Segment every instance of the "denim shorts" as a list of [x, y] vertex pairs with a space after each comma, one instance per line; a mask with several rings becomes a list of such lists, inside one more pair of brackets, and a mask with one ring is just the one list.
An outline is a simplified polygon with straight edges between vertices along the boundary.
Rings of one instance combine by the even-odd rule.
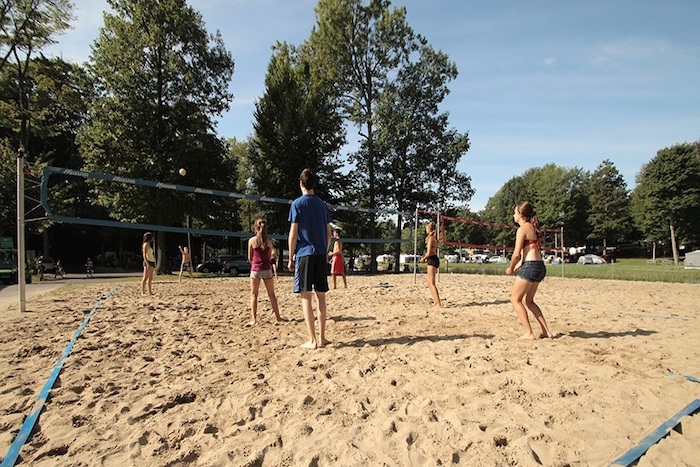
[[541, 282], [545, 278], [546, 274], [546, 267], [544, 261], [538, 260], [540, 261], [524, 261], [519, 269], [518, 268], [517, 275], [518, 277], [525, 280], [529, 282]]

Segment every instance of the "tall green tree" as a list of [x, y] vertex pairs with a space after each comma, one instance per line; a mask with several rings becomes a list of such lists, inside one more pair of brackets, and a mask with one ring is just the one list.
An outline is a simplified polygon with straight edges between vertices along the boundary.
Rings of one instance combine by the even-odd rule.
[[[25, 172], [26, 182], [25, 186], [26, 194], [25, 207], [28, 217], [42, 217], [42, 211], [38, 209], [39, 197], [39, 178], [46, 164], [77, 169], [83, 165], [77, 151], [77, 132], [87, 117], [86, 103], [89, 99], [91, 87], [84, 70], [77, 65], [55, 58], [38, 57], [31, 60], [28, 75], [23, 78], [28, 105], [31, 110], [31, 124], [26, 127], [26, 141], [30, 141], [31, 167], [27, 165]], [[18, 103], [17, 76], [9, 66], [0, 72], [0, 140], [4, 141], [3, 148], [3, 165], [7, 170], [1, 175], [5, 182], [0, 185], [0, 197], [1, 201], [0, 216], [3, 226], [15, 225], [16, 203], [16, 148], [20, 145], [22, 117], [24, 113]], [[52, 177], [49, 187], [50, 204], [54, 212], [80, 216], [87, 213], [76, 208], [85, 193], [85, 186], [81, 179]], [[47, 221], [27, 223], [27, 230], [44, 232], [50, 225]]]
[[590, 208], [588, 212], [588, 219], [591, 229], [588, 239], [598, 244], [602, 243], [604, 249], [608, 246], [608, 240], [615, 244], [629, 237], [634, 229], [629, 204], [629, 192], [623, 177], [610, 160], [604, 160], [591, 175], [589, 186], [589, 198]]
[[[29, 162], [34, 163], [38, 154], [30, 144], [29, 131], [33, 116], [31, 104], [32, 98], [31, 67], [33, 58], [47, 46], [55, 42], [55, 37], [69, 28], [69, 22], [72, 18], [73, 4], [67, 0], [0, 0], [0, 71], [12, 84], [13, 96], [9, 96], [7, 101], [3, 100], [3, 113], [9, 111], [16, 116], [16, 124], [8, 125], [4, 123], [6, 129], [10, 129], [12, 136], [7, 135], [3, 143], [2, 155], [3, 159], [1, 164], [3, 169], [11, 167], [16, 160], [18, 150], [22, 151]], [[7, 217], [8, 207], [17, 205], [13, 202], [2, 209], [2, 217]], [[12, 183], [4, 186], [10, 187], [16, 185]], [[6, 172], [2, 178], [8, 177]], [[10, 225], [17, 226], [13, 221]], [[12, 172], [16, 174], [16, 168]]]
[[[443, 53], [424, 43], [419, 50], [418, 59], [399, 69], [396, 79], [388, 83], [377, 106], [376, 149], [383, 156], [377, 159], [377, 193], [380, 206], [397, 209], [400, 213], [413, 211], [418, 207], [446, 210], [454, 200], [468, 202], [473, 193], [469, 177], [457, 169], [457, 164], [469, 148], [468, 134], [459, 134], [456, 130], [448, 130], [448, 114], [440, 113], [439, 106], [449, 92], [447, 84], [458, 75], [456, 65]], [[400, 238], [403, 215], [399, 213], [396, 237]], [[397, 244], [394, 251], [398, 258], [401, 246]], [[398, 259], [394, 264], [399, 267]]]
[[56, 41], [56, 36], [62, 33], [70, 27], [70, 22], [73, 18], [74, 4], [68, 0], [0, 0], [0, 71], [9, 63], [13, 63], [21, 71], [35, 53]]
[[[521, 176], [515, 177], [509, 181], [492, 197], [488, 201], [483, 214], [486, 221], [507, 224], [512, 224], [513, 207], [520, 201], [527, 200], [532, 201], [542, 228], [565, 228], [565, 245], [584, 245], [590, 229], [587, 221], [588, 203], [588, 182], [590, 175], [580, 168], [563, 168], [551, 163], [542, 167], [529, 169]], [[512, 231], [493, 231], [492, 242], [499, 245], [510, 245], [514, 239]]]
[[[318, 77], [329, 92], [338, 98], [345, 115], [358, 129], [362, 140], [362, 150], [355, 153], [353, 163], [358, 177], [366, 180], [365, 185], [367, 192], [367, 207], [374, 210], [377, 206], [377, 163], [379, 156], [375, 142], [375, 124], [377, 107], [388, 81], [401, 65], [407, 63], [410, 53], [416, 49], [417, 44], [414, 33], [407, 23], [405, 7], [391, 8], [390, 0], [370, 0], [366, 3], [362, 0], [320, 0], [315, 8], [317, 21], [309, 41], [310, 48], [313, 52], [313, 66]], [[376, 237], [376, 213], [369, 224], [371, 237]], [[372, 256], [376, 255], [373, 247]]]
[[670, 240], [675, 265], [679, 263], [678, 240], [696, 243], [700, 240], [700, 213], [698, 209], [700, 205], [700, 141], [693, 143], [684, 143], [661, 149], [651, 161], [643, 166], [638, 175], [633, 197], [633, 214], [640, 229], [648, 241], [659, 241]]
[[[94, 44], [89, 67], [96, 84], [97, 96], [90, 104], [92, 119], [80, 137], [87, 170], [171, 183], [184, 183], [176, 173], [179, 167], [187, 168], [187, 185], [206, 187], [232, 187], [236, 177], [225, 163], [227, 152], [226, 144], [214, 134], [214, 118], [229, 108], [232, 97], [228, 89], [234, 66], [233, 59], [224, 46], [220, 33], [209, 35], [205, 29], [201, 15], [182, 0], [107, 0], [113, 12], [104, 14], [104, 26]], [[151, 190], [124, 184], [98, 184], [94, 187], [98, 203], [108, 208], [112, 217], [125, 222], [142, 222], [166, 225], [183, 225], [187, 215], [206, 227], [216, 223], [220, 216], [211, 200], [168, 190]], [[165, 247], [165, 236], [158, 232], [159, 259]]]
[[0, 5], [0, 26], [2, 30], [0, 37], [0, 70], [4, 69], [6, 65], [10, 64], [16, 77], [16, 101], [20, 114], [19, 142], [23, 150], [27, 151], [31, 160], [32, 156], [28, 138], [28, 126], [31, 119], [31, 110], [29, 103], [31, 99], [28, 78], [33, 57], [47, 46], [55, 42], [55, 36], [60, 34], [69, 28], [69, 22], [72, 18], [73, 4], [67, 0], [10, 0]]
[[[277, 44], [274, 54], [269, 64], [265, 82], [265, 93], [257, 103], [254, 115], [254, 134], [250, 141], [248, 175], [250, 182], [250, 190], [256, 194], [292, 199], [300, 195], [298, 176], [304, 168], [310, 168], [318, 174], [320, 182], [316, 192], [329, 202], [333, 202], [345, 183], [339, 172], [341, 166], [340, 149], [346, 141], [342, 118], [332, 97], [313, 81], [308, 64], [303, 53], [286, 44]], [[287, 228], [288, 205], [270, 203], [259, 206], [261, 211], [268, 219], [270, 232], [283, 233]]]

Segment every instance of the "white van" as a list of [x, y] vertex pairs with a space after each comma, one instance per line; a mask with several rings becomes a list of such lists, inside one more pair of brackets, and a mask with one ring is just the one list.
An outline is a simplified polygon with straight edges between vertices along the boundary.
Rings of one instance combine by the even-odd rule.
[[400, 258], [400, 264], [413, 264], [415, 259], [416, 264], [417, 263], [421, 261], [419, 260], [423, 257], [419, 255], [405, 254], [401, 254], [399, 260]]

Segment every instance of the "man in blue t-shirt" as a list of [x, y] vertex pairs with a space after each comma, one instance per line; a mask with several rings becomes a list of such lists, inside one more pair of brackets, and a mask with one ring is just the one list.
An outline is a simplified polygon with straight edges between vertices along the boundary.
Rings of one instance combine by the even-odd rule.
[[[325, 338], [326, 314], [326, 293], [328, 289], [327, 272], [328, 252], [331, 240], [330, 212], [324, 201], [314, 194], [317, 179], [313, 171], [304, 168], [300, 176], [300, 188], [303, 195], [294, 200], [290, 208], [289, 216], [290, 228], [288, 244], [290, 255], [288, 266], [290, 270], [294, 267], [294, 293], [300, 293], [302, 308], [310, 340], [300, 346], [304, 348], [313, 349], [325, 346], [328, 342]], [[319, 339], [316, 338], [312, 300], [312, 292], [315, 292], [318, 301]]]

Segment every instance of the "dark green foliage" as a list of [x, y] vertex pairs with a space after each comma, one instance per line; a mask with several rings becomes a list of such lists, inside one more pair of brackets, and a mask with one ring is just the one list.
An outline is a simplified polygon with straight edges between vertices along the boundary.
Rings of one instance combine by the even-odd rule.
[[[587, 186], [589, 175], [580, 168], [567, 169], [559, 167], [554, 164], [548, 164], [542, 167], [529, 169], [522, 175], [509, 180], [488, 202], [484, 212], [484, 219], [495, 223], [512, 224], [513, 208], [519, 201], [528, 200], [532, 202], [540, 222], [541, 227], [558, 229], [563, 226], [565, 231], [565, 244], [580, 246], [585, 244], [590, 227], [586, 222], [588, 206]], [[512, 231], [495, 231], [493, 241], [499, 245], [511, 245], [515, 239]]]
[[[311, 168], [320, 177], [316, 193], [330, 203], [335, 203], [335, 195], [344, 189], [345, 183], [339, 173], [341, 162], [339, 151], [345, 141], [342, 121], [332, 99], [313, 83], [308, 67], [297, 51], [285, 44], [278, 44], [268, 67], [265, 94], [256, 105], [254, 129], [254, 134], [250, 141], [246, 174], [249, 181], [249, 189], [254, 193], [290, 199], [300, 196], [299, 175], [304, 168]], [[274, 228], [281, 233], [281, 229], [288, 226], [287, 222], [288, 206], [265, 204], [261, 209]]]
[[648, 240], [669, 241], [669, 226], [676, 228], [679, 240], [696, 244], [700, 243], [700, 172], [700, 142], [679, 144], [659, 150], [656, 156], [640, 170], [633, 196], [633, 210], [636, 223]]
[[633, 227], [629, 202], [629, 193], [624, 180], [611, 161], [605, 159], [591, 175], [588, 189], [590, 208], [588, 212], [588, 222], [592, 229], [588, 238], [596, 244], [605, 246], [618, 244], [631, 238]]
[[[31, 111], [25, 131], [26, 149], [25, 153], [27, 164], [31, 171], [26, 173], [26, 190], [25, 209], [30, 218], [42, 216], [42, 211], [38, 209], [39, 189], [38, 183], [44, 166], [51, 165], [79, 169], [82, 164], [78, 151], [76, 139], [78, 130], [85, 121], [87, 113], [86, 103], [89, 99], [91, 87], [85, 73], [79, 66], [56, 59], [39, 58], [30, 60], [26, 75], [23, 80], [25, 103]], [[0, 75], [0, 138], [4, 140], [3, 155], [3, 183], [0, 188], [3, 208], [0, 212], [2, 224], [7, 226], [16, 224], [16, 159], [22, 131], [22, 112], [17, 97], [19, 92], [17, 79], [12, 67], [6, 67]], [[70, 215], [85, 216], [91, 208], [86, 198], [87, 191], [82, 179], [55, 177], [50, 182], [51, 208], [56, 212]], [[45, 230], [48, 222], [33, 222], [27, 225], [28, 230]]]
[[[108, 0], [115, 13], [105, 13], [105, 25], [93, 47], [90, 69], [96, 84], [97, 97], [90, 104], [91, 120], [80, 136], [87, 170], [171, 183], [184, 183], [195, 186], [223, 188], [231, 187], [235, 179], [234, 166], [226, 162], [227, 149], [224, 142], [214, 134], [213, 118], [227, 109], [232, 98], [227, 88], [233, 72], [233, 62], [218, 33], [210, 36], [205, 30], [200, 15], [182, 0]], [[195, 224], [212, 228], [239, 228], [231, 216], [233, 202], [215, 197], [196, 197], [168, 190], [150, 190], [122, 184], [97, 184], [94, 191], [98, 203], [108, 208], [111, 216], [120, 221], [183, 225], [186, 214], [192, 216]], [[183, 181], [177, 172], [180, 167], [187, 168], [187, 178]]]

